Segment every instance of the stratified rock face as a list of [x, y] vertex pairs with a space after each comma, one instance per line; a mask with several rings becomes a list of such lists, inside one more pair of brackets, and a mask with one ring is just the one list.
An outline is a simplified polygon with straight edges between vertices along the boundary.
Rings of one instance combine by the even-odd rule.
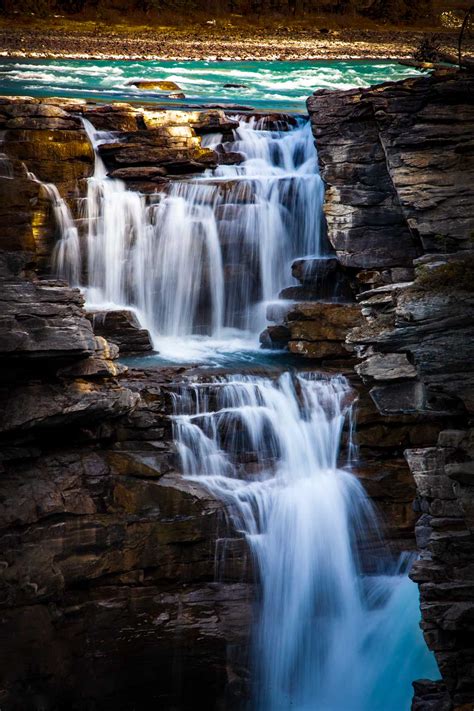
[[110, 171], [114, 172], [125, 167], [139, 167], [158, 166], [168, 173], [182, 173], [201, 172], [207, 168], [214, 167], [218, 164], [213, 150], [201, 148], [200, 140], [189, 125], [172, 126], [154, 127], [120, 134], [120, 140], [116, 142], [102, 143], [99, 150], [102, 158]]
[[267, 309], [267, 319], [277, 325], [270, 325], [261, 335], [262, 348], [285, 348], [294, 354], [321, 361], [332, 360], [336, 358], [350, 359], [351, 349], [345, 343], [346, 332], [361, 321], [360, 308], [354, 302], [354, 295], [348, 274], [341, 267], [337, 259], [331, 258], [306, 258], [296, 260], [292, 265], [292, 276], [300, 281], [300, 286], [294, 286], [283, 289], [280, 293], [280, 301], [271, 302]]
[[474, 430], [442, 430], [436, 446], [425, 449], [407, 450], [406, 456], [417, 486], [417, 509], [421, 514], [417, 526], [417, 543], [423, 554], [412, 571], [412, 577], [420, 586], [424, 633], [428, 643], [435, 653], [454, 708], [469, 708], [474, 697], [474, 561]]
[[28, 168], [40, 181], [55, 184], [64, 197], [74, 193], [78, 182], [92, 174], [94, 159], [93, 151], [79, 117], [74, 115], [58, 104], [60, 103], [74, 111], [78, 107], [73, 103], [63, 100], [56, 102], [38, 99], [11, 99], [1, 98], [0, 103], [0, 127], [3, 133], [2, 142], [8, 146], [8, 155], [26, 163]]
[[371, 89], [333, 92], [319, 91], [307, 101], [317, 145], [322, 176], [327, 185], [325, 210], [328, 223], [329, 237], [342, 264], [363, 268], [402, 267], [411, 265], [412, 260], [421, 250], [443, 252], [469, 248], [474, 225], [472, 210], [472, 183], [474, 179], [474, 155], [471, 148], [474, 135], [474, 107], [472, 103], [472, 78], [448, 73], [431, 78], [417, 79], [383, 85]]
[[218, 535], [222, 540], [226, 527], [221, 504], [177, 473], [169, 415], [173, 373], [125, 374], [126, 369], [115, 362], [119, 349], [93, 333], [78, 291], [58, 282], [23, 281], [14, 273], [0, 285], [7, 338], [2, 339], [0, 395], [5, 407], [0, 422], [2, 495], [0, 505], [0, 636], [3, 708], [34, 711], [38, 708], [148, 709], [151, 701], [161, 708], [194, 709], [196, 695], [211, 708], [234, 683], [237, 697], [245, 677], [245, 654], [251, 617], [252, 588], [248, 581], [246, 555], [242, 544], [228, 562], [220, 583], [215, 583], [215, 554]]
[[359, 307], [355, 304], [348, 304], [313, 302], [291, 302], [286, 306], [284, 302], [268, 306], [267, 318], [272, 321], [281, 321], [288, 334], [287, 345], [290, 352], [299, 354], [309, 358], [324, 359], [334, 357], [349, 357], [349, 350], [345, 344], [345, 338], [348, 330], [357, 324], [361, 318]]
[[[122, 312], [102, 321], [109, 343], [87, 317], [80, 292], [65, 283], [38, 277], [43, 256], [50, 258], [56, 230], [42, 184], [28, 175], [27, 168], [10, 154], [2, 163], [0, 182], [2, 229], [0, 233], [0, 580], [0, 666], [1, 706], [7, 711], [114, 709], [195, 709], [197, 698], [211, 709], [218, 702], [229, 708], [245, 689], [246, 650], [251, 617], [252, 583], [248, 582], [246, 551], [239, 538], [228, 542], [234, 549], [218, 583], [214, 582], [217, 537], [225, 541], [226, 524], [221, 504], [177, 473], [169, 415], [173, 373], [129, 374], [117, 360], [119, 348], [140, 351], [151, 348], [148, 333], [138, 327], [132, 313]], [[83, 133], [80, 125], [71, 130], [64, 116], [26, 102], [27, 109], [14, 109], [21, 120], [9, 124], [8, 131], [28, 131], [32, 138], [31, 157], [38, 143], [34, 131]], [[69, 168], [61, 185], [65, 197], [75, 191]], [[47, 180], [49, 165], [38, 151], [38, 173]], [[37, 124], [55, 119], [61, 124], [40, 129]], [[18, 145], [10, 140], [6, 148], [15, 152]]]
[[417, 413], [423, 412], [427, 416], [455, 416], [473, 412], [474, 403], [474, 355], [473, 328], [474, 298], [471, 277], [474, 273], [474, 253], [469, 251], [444, 255], [428, 255], [416, 261], [416, 278], [413, 282], [389, 285], [361, 293], [359, 299], [366, 322], [349, 334], [348, 341], [356, 346], [365, 359], [357, 369], [364, 381], [373, 386], [371, 393], [381, 412], [387, 414], [396, 412]]
[[17, 280], [3, 282], [0, 297], [1, 308], [0, 313], [0, 357], [8, 356], [21, 358], [26, 356], [39, 358], [84, 357], [92, 355], [96, 347], [91, 327], [82, 310], [83, 298], [78, 289], [69, 289], [64, 282], [48, 281], [33, 282]]
[[[237, 127], [237, 123], [227, 118], [222, 110], [198, 111], [177, 111], [154, 108], [143, 109], [126, 104], [113, 104], [108, 106], [83, 107], [82, 113], [93, 125], [96, 129], [113, 132], [108, 141], [103, 142], [100, 147], [100, 153], [112, 177], [132, 183], [133, 190], [139, 188], [150, 192], [164, 182], [164, 176], [198, 173], [208, 168], [215, 167], [222, 159], [212, 150], [201, 146], [201, 136], [210, 133], [218, 132], [223, 134], [224, 140], [232, 138], [232, 129]], [[238, 162], [242, 159], [236, 154], [231, 162]]]
[[[350, 331], [346, 339], [362, 359], [355, 369], [363, 381], [379, 414], [378, 424], [369, 407], [369, 428], [364, 423], [365, 407], [359, 432], [363, 457], [368, 459], [359, 472], [369, 493], [376, 498], [379, 478], [387, 484], [381, 499], [383, 508], [397, 491], [399, 481], [405, 494], [410, 487], [400, 456], [407, 436], [419, 437], [424, 444], [406, 448], [405, 454], [417, 491], [417, 543], [423, 554], [412, 574], [420, 585], [424, 632], [428, 645], [435, 652], [445, 685], [417, 682], [413, 709], [420, 711], [448, 711], [472, 707], [474, 700], [474, 561], [473, 518], [474, 505], [472, 432], [469, 427], [474, 405], [474, 252], [471, 247], [474, 230], [474, 161], [472, 147], [474, 135], [473, 75], [447, 71], [433, 76], [347, 92], [317, 92], [308, 102], [323, 175], [327, 184], [326, 205], [328, 236], [341, 263], [352, 268], [363, 322]], [[373, 455], [377, 425], [395, 447], [386, 462], [379, 462]], [[401, 469], [395, 466], [394, 455], [400, 457]]]

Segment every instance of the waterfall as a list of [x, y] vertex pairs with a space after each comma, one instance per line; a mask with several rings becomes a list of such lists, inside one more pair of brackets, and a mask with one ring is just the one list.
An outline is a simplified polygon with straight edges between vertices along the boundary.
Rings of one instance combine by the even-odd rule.
[[[205, 144], [219, 147], [221, 152], [241, 153], [241, 165], [221, 166], [198, 177], [170, 181], [164, 193], [146, 197], [127, 188], [122, 181], [109, 178], [97, 151], [100, 143], [112, 139], [109, 133], [97, 132], [86, 119], [83, 123], [96, 152], [94, 176], [88, 180], [87, 196], [83, 202], [83, 217], [88, 231], [82, 247], [87, 270], [83, 285], [88, 306], [94, 308], [134, 308], [159, 349], [165, 339], [177, 339], [191, 336], [216, 338], [233, 336], [236, 332], [256, 334], [265, 326], [264, 304], [288, 284], [291, 262], [298, 256], [321, 254], [321, 231], [323, 188], [317, 169], [316, 155], [309, 123], [301, 121], [289, 130], [266, 130], [260, 119], [240, 119], [232, 141], [221, 143], [222, 135], [207, 136]], [[80, 273], [80, 253], [59, 245], [57, 266], [64, 275]], [[69, 237], [63, 232], [64, 243]]]
[[79, 233], [69, 208], [67, 204], [60, 194], [56, 186], [51, 183], [41, 183], [52, 206], [53, 216], [61, 238], [57, 242], [53, 251], [52, 260], [54, 269], [57, 274], [68, 281], [72, 287], [80, 284], [82, 266], [82, 259], [81, 255]]
[[[252, 709], [265, 711], [409, 711], [413, 678], [437, 676], [436, 666], [418, 629], [419, 607], [417, 588], [407, 578], [408, 558], [395, 563], [385, 550], [375, 511], [350, 467], [356, 448], [352, 440], [353, 394], [346, 378], [284, 372], [278, 378], [231, 375], [175, 386], [173, 428], [183, 474], [197, 481], [224, 502], [231, 528], [245, 539], [252, 556], [260, 591], [252, 648], [253, 668]], [[198, 339], [214, 344], [221, 338], [235, 352], [242, 334], [256, 334], [263, 326], [263, 306], [288, 284], [291, 262], [299, 256], [326, 256], [321, 233], [323, 192], [310, 125], [302, 120], [291, 126], [270, 127], [266, 120], [241, 116], [230, 142], [220, 134], [207, 135], [202, 144], [224, 153], [241, 154], [241, 163], [220, 166], [197, 177], [169, 181], [160, 193], [146, 196], [109, 177], [99, 154], [101, 141], [117, 140], [117, 136], [96, 131], [87, 120], [83, 123], [96, 152], [95, 169], [82, 204], [84, 231], [80, 250], [78, 232], [56, 193], [50, 193], [62, 236], [55, 253], [57, 270], [77, 284], [82, 276], [87, 305], [92, 309], [133, 308], [159, 350], [173, 358], [193, 359]], [[339, 448], [344, 436], [347, 455], [344, 463]]]
[[419, 611], [417, 589], [400, 571], [389, 567], [375, 575], [364, 574], [364, 560], [374, 543], [380, 542], [375, 513], [357, 478], [339, 464], [339, 449], [344, 423], [350, 414], [353, 397], [346, 379], [340, 376], [331, 378], [285, 373], [276, 380], [261, 377], [233, 375], [206, 383], [191, 383], [174, 393], [174, 419], [175, 437], [184, 474], [202, 484], [225, 503], [234, 528], [246, 537], [259, 574], [261, 599], [254, 649], [255, 681], [254, 708], [261, 711], [408, 711], [412, 694], [411, 679], [437, 672], [418, 629]]

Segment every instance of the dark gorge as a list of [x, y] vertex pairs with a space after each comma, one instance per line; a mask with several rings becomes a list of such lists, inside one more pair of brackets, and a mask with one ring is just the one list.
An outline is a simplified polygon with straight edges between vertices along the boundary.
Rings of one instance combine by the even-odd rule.
[[0, 707], [3, 711], [249, 709], [261, 711], [402, 711], [411, 707], [417, 711], [468, 711], [474, 702], [473, 276], [474, 86], [470, 74], [445, 69], [426, 76], [352, 90], [318, 91], [307, 100], [308, 115], [215, 108], [175, 110], [139, 103], [102, 104], [84, 100], [1, 98], [0, 216], [0, 386], [2, 391], [0, 521]]

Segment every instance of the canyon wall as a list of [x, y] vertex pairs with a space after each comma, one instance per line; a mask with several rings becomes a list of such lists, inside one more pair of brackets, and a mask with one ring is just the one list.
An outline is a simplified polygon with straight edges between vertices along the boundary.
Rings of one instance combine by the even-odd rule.
[[369, 89], [335, 92], [319, 91], [307, 101], [326, 190], [325, 209], [329, 238], [339, 262], [354, 278], [363, 321], [348, 332], [345, 344], [358, 361], [354, 368], [369, 389], [370, 398], [386, 423], [404, 422], [410, 432], [424, 432], [425, 444], [413, 446], [399, 440], [416, 488], [417, 543], [422, 555], [411, 573], [420, 586], [423, 631], [428, 645], [435, 653], [445, 684], [417, 683], [414, 709], [470, 709], [474, 699], [474, 568], [473, 507], [474, 497], [472, 423], [474, 400], [474, 199], [474, 81], [471, 75], [446, 70], [433, 76], [377, 86]]
[[[228, 532], [222, 505], [197, 486], [183, 480], [177, 469], [170, 419], [173, 382], [182, 376], [172, 370], [131, 372], [117, 361], [119, 347], [96, 332], [117, 335], [117, 322], [101, 321], [93, 332], [93, 319], [85, 313], [80, 291], [50, 277], [51, 257], [59, 234], [50, 195], [41, 181], [54, 182], [74, 213], [78, 215], [86, 178], [93, 173], [94, 155], [78, 115], [96, 111], [82, 103], [1, 100], [0, 115], [4, 136], [0, 191], [2, 222], [0, 233], [0, 398], [1, 486], [0, 509], [0, 706], [7, 710], [144, 708], [195, 708], [195, 698], [212, 708], [220, 703], [230, 708], [242, 685], [241, 667], [251, 616], [252, 584], [247, 573], [246, 553], [238, 537]], [[201, 148], [196, 130], [221, 124], [224, 116], [218, 112], [183, 114], [160, 112], [145, 115], [154, 122], [147, 135], [142, 111], [124, 107], [97, 108], [95, 122], [102, 130], [127, 130], [127, 158], [120, 169], [133, 171], [124, 177], [150, 191], [164, 187], [169, 170], [201, 170], [215, 160], [214, 152]], [[115, 341], [143, 345], [143, 331], [127, 320]], [[226, 567], [216, 579], [215, 554], [217, 540], [229, 550]], [[161, 156], [158, 183], [148, 169], [153, 149]], [[136, 136], [147, 149], [137, 157]]]

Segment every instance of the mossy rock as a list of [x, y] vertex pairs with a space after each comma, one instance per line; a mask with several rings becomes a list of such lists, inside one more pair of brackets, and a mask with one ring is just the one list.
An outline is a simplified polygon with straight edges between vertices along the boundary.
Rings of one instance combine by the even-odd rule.
[[437, 292], [443, 292], [447, 293], [459, 291], [474, 293], [474, 255], [470, 254], [437, 265], [429, 266], [424, 265], [418, 266], [416, 270], [417, 276], [416, 285], [426, 290]]

